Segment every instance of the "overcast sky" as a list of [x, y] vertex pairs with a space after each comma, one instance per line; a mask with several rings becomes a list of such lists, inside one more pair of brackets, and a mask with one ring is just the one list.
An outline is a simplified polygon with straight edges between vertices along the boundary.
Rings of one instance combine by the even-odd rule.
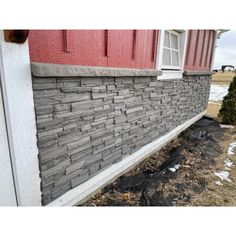
[[220, 69], [221, 67], [221, 65], [232, 65], [236, 67], [236, 30], [231, 30], [222, 34], [220, 39], [217, 40], [216, 54], [215, 55], [214, 64], [213, 68], [216, 69]]

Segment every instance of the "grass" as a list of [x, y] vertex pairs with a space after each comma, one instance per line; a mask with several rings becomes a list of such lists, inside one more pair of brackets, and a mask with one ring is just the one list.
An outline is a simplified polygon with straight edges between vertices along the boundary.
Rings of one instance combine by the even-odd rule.
[[[209, 181], [209, 183], [206, 190], [200, 194], [193, 197], [190, 205], [193, 206], [236, 206], [236, 154], [232, 156], [227, 156], [227, 150], [230, 143], [236, 141], [236, 128], [231, 130], [229, 129], [225, 138], [221, 145], [224, 151], [217, 159], [217, 164], [211, 172], [206, 173], [206, 176]], [[230, 171], [230, 177], [232, 182], [223, 181], [223, 185], [221, 186], [216, 185], [215, 181], [219, 181], [219, 178], [214, 175], [214, 171], [221, 171], [225, 169], [224, 162], [226, 158], [230, 159], [234, 164]], [[212, 83], [223, 84], [229, 84], [232, 80], [235, 73], [231, 72], [220, 73], [220, 72], [213, 75]], [[222, 103], [208, 103], [207, 111], [207, 115], [216, 118], [219, 112]]]
[[235, 72], [227, 71], [226, 72], [222, 73], [224, 72], [218, 72], [212, 75], [212, 82], [225, 82], [230, 83], [235, 75]]
[[[219, 178], [215, 176], [213, 171], [212, 172], [208, 177], [209, 183], [206, 190], [202, 193], [193, 197], [193, 199], [191, 203], [192, 206], [236, 206], [236, 154], [232, 156], [227, 156], [227, 150], [230, 143], [236, 140], [236, 128], [233, 129], [228, 131], [228, 133], [225, 138], [221, 145], [223, 147], [224, 151], [217, 159], [217, 164], [214, 169], [216, 169], [214, 171], [221, 171], [225, 169], [224, 162], [226, 158], [230, 159], [234, 164], [230, 171], [230, 178], [233, 182], [223, 181], [223, 186], [216, 185], [215, 181], [219, 181]], [[236, 153], [236, 149], [235, 152]]]
[[217, 118], [219, 111], [221, 107], [221, 103], [208, 103], [207, 111], [207, 115], [214, 118]]

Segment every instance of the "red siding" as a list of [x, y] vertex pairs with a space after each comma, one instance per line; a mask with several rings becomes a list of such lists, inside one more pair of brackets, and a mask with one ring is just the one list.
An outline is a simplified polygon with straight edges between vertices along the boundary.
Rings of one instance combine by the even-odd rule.
[[188, 41], [187, 45], [185, 63], [184, 70], [191, 71], [207, 71], [211, 70], [211, 64], [212, 60], [215, 41], [215, 34], [216, 34], [214, 30], [190, 30], [189, 33]]
[[108, 33], [108, 66], [113, 67], [134, 67], [134, 61], [132, 57], [133, 41], [133, 30], [109, 30]]
[[105, 55], [105, 43], [104, 30], [65, 30], [67, 31], [59, 30], [30, 30], [29, 40], [30, 56], [31, 61], [38, 62], [52, 63], [65, 64], [89, 65], [103, 66], [107, 66], [107, 58]]
[[201, 66], [200, 67], [201, 63], [202, 48], [204, 44], [203, 38], [204, 36], [204, 30], [199, 30], [198, 33], [198, 40], [196, 44], [196, 49], [195, 53], [194, 64], [196, 68], [196, 70], [200, 70]]
[[158, 35], [159, 35], [157, 30], [152, 31], [150, 30], [138, 30], [137, 33], [137, 38], [136, 63], [136, 67], [145, 68], [156, 68], [156, 61], [157, 49]]
[[94, 66], [128, 67], [133, 68], [155, 68], [156, 48], [157, 34], [155, 30], [30, 30], [29, 40], [30, 54], [31, 61], [36, 62], [83, 65]]
[[209, 34], [205, 29], [205, 35], [204, 39], [205, 43], [204, 42], [203, 48], [201, 62], [201, 67], [205, 68], [206, 66], [207, 68], [206, 64], [206, 60], [208, 47], [209, 41]]

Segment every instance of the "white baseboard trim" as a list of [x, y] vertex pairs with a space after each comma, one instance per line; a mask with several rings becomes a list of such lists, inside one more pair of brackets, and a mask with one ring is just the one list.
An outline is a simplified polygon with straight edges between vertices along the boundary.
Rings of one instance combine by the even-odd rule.
[[110, 183], [126, 172], [133, 168], [139, 163], [151, 155], [159, 150], [169, 142], [175, 138], [184, 130], [200, 119], [207, 113], [205, 111], [188, 120], [171, 131], [165, 135], [150, 143], [121, 161], [104, 170], [104, 171], [98, 174], [84, 183], [62, 195], [62, 196], [53, 201], [46, 206], [71, 206], [85, 202], [87, 200], [108, 184]]

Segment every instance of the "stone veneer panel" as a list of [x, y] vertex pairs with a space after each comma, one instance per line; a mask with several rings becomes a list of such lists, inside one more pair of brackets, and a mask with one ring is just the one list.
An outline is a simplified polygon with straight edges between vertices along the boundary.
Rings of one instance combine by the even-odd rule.
[[185, 75], [184, 79], [172, 80], [157, 80], [156, 76], [100, 77], [41, 77], [36, 74], [33, 78], [34, 99], [37, 121], [37, 133], [39, 152], [39, 159], [41, 179], [42, 199], [43, 205], [47, 204], [71, 189], [79, 185], [106, 168], [119, 161], [183, 123], [206, 109], [209, 93], [211, 76], [207, 74], [197, 75]]

